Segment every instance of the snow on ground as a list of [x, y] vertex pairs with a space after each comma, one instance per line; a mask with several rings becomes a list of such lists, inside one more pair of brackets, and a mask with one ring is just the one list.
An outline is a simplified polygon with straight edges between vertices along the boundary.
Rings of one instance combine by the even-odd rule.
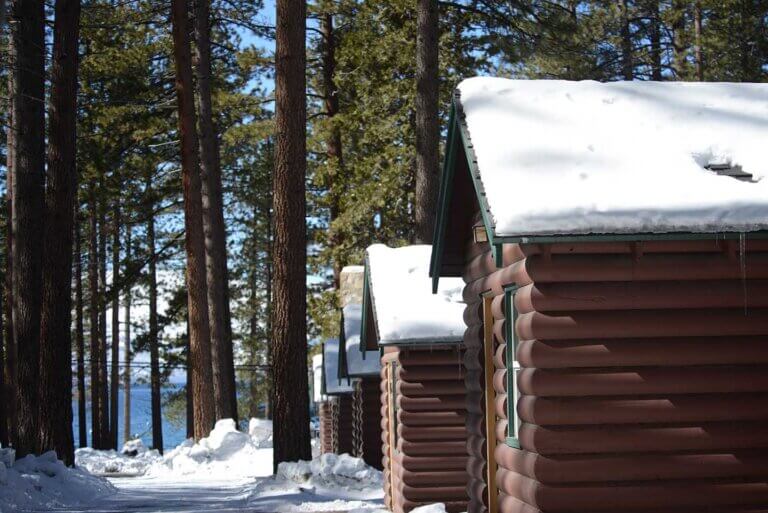
[[[218, 513], [324, 513], [384, 513], [382, 473], [366, 465], [363, 460], [346, 455], [325, 454], [312, 460], [281, 464], [276, 475], [272, 475], [272, 436], [271, 421], [251, 420], [248, 433], [237, 432], [231, 420], [219, 421], [209, 436], [198, 443], [186, 442], [162, 456], [136, 442], [129, 443], [120, 451], [77, 450], [77, 462], [82, 468], [67, 468], [50, 453], [37, 457], [27, 457], [17, 462], [11, 470], [0, 464], [0, 513], [51, 511], [75, 513], [190, 513], [214, 511]], [[445, 513], [439, 506], [426, 509], [420, 513]], [[92, 475], [86, 469], [112, 475], [107, 479]]]
[[[190, 439], [162, 456], [133, 442], [119, 451], [77, 450], [78, 464], [95, 472], [111, 474], [108, 481], [99, 480], [112, 488], [110, 492], [86, 503], [60, 503], [57, 511], [76, 513], [115, 513], [128, 511], [150, 513], [185, 513], [216, 511], [220, 513], [253, 512], [287, 513], [320, 512], [384, 513], [382, 474], [359, 459], [346, 455], [325, 454], [312, 460], [281, 464], [276, 475], [272, 476], [272, 426], [270, 421], [251, 419], [247, 433], [238, 432], [231, 420], [220, 421], [208, 437], [195, 444]], [[92, 480], [97, 479], [81, 471]]]
[[20, 511], [49, 511], [55, 508], [70, 507], [87, 504], [115, 493], [115, 488], [107, 480], [92, 475], [84, 470], [66, 467], [56, 456], [55, 452], [48, 452], [36, 457], [31, 455], [16, 461], [12, 468], [7, 468], [0, 462], [0, 512], [5, 513]]
[[346, 455], [324, 454], [310, 461], [303, 461], [291, 463], [281, 463], [275, 476], [262, 480], [255, 485], [248, 505], [259, 511], [274, 511], [278, 513], [335, 511], [376, 512], [384, 510], [383, 499], [382, 473], [368, 466], [360, 459]]
[[167, 453], [147, 469], [147, 474], [161, 478], [185, 477], [189, 479], [203, 479], [207, 480], [221, 478], [234, 479], [269, 475], [272, 471], [271, 426], [263, 421], [251, 422], [249, 431], [254, 434], [237, 431], [234, 421], [229, 418], [217, 422], [214, 429], [209, 436], [196, 443], [189, 439]]
[[[645, 81], [604, 83], [549, 80], [512, 80], [478, 76], [461, 82], [458, 87], [471, 141], [497, 235], [519, 236], [524, 235], [601, 233], [749, 231], [768, 228], [768, 166], [765, 136], [768, 123], [768, 84], [655, 82]], [[739, 167], [759, 180], [755, 183], [739, 181], [704, 168], [712, 166]]]
[[75, 450], [76, 465], [87, 470], [92, 474], [105, 476], [117, 474], [126, 476], [135, 475], [143, 475], [150, 466], [162, 458], [158, 451], [146, 448], [140, 440], [131, 440], [125, 444], [120, 452], [112, 450], [98, 450], [88, 447]]

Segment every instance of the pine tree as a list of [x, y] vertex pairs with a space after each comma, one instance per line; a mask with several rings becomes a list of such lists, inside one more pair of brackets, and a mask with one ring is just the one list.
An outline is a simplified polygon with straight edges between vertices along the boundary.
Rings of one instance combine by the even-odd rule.
[[76, 149], [76, 123], [79, 27], [80, 19], [80, 0], [56, 0], [55, 13], [50, 110], [50, 132], [48, 144], [48, 180], [46, 194], [46, 216], [43, 252], [42, 309], [40, 328], [40, 368], [42, 369], [40, 383], [40, 451], [54, 450], [67, 465], [74, 465], [74, 445], [72, 431], [71, 312], [72, 302], [71, 289], [72, 277], [73, 219], [77, 186]]
[[224, 223], [222, 186], [218, 134], [213, 121], [211, 79], [210, 0], [196, 0], [195, 31], [197, 55], [195, 67], [197, 81], [200, 137], [200, 163], [202, 178], [203, 218], [206, 252], [206, 269], [214, 393], [216, 419], [231, 418], [237, 421], [237, 400], [236, 396], [228, 281], [226, 233]]
[[205, 438], [213, 426], [215, 417], [213, 395], [213, 381], [210, 360], [211, 349], [208, 313], [205, 262], [205, 244], [202, 217], [203, 217], [200, 169], [198, 165], [198, 140], [196, 128], [187, 9], [186, 0], [172, 0], [171, 17], [173, 32], [176, 75], [177, 105], [181, 138], [181, 152], [183, 183], [185, 224], [185, 242], [187, 257], [187, 279], [190, 334], [190, 367], [194, 397], [195, 439]]
[[419, 0], [417, 6], [416, 96], [415, 101], [416, 126], [415, 131], [416, 158], [415, 239], [421, 243], [431, 243], [436, 215], [439, 180], [439, 138], [440, 134], [439, 119], [439, 71], [438, 67], [439, 35], [438, 4], [437, 0]]
[[272, 353], [274, 449], [273, 462], [275, 473], [280, 462], [311, 459], [308, 407], [308, 384], [306, 376], [306, 218], [305, 188], [306, 170], [306, 97], [305, 58], [306, 0], [277, 0], [275, 71], [276, 132], [274, 194], [275, 237], [274, 242], [274, 299], [272, 327], [273, 340]]
[[42, 286], [42, 267], [45, 149], [45, 28], [44, 3], [40, 0], [16, 1], [14, 16], [18, 24], [15, 36], [16, 66], [13, 71], [16, 81], [14, 121], [16, 132], [13, 171], [13, 231], [15, 235], [12, 257], [14, 263], [13, 280], [13, 309], [15, 345], [17, 353], [16, 406], [16, 426], [14, 444], [19, 458], [39, 449], [39, 425], [40, 333]]

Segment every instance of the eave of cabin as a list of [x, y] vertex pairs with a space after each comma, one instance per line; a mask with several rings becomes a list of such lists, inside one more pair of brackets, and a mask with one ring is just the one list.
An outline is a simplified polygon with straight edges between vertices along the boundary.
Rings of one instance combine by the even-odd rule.
[[339, 380], [345, 379], [350, 380], [346, 352], [346, 337], [344, 317], [344, 313], [342, 309], [340, 320], [339, 343], [339, 363], [337, 373]]
[[371, 294], [369, 264], [366, 258], [365, 267], [363, 289], [363, 300], [361, 320], [361, 330], [359, 348], [362, 353], [364, 359], [367, 351], [373, 351], [378, 349], [378, 328], [376, 325], [376, 318], [374, 309], [374, 305]]
[[433, 293], [437, 292], [440, 276], [452, 277], [461, 276], [465, 263], [464, 258], [465, 246], [472, 231], [472, 218], [479, 210], [485, 230], [485, 241], [490, 245], [497, 267], [501, 267], [502, 245], [512, 243], [535, 244], [594, 242], [634, 242], [674, 240], [743, 240], [768, 238], [768, 231], [700, 233], [688, 232], [653, 233], [554, 234], [503, 236], [497, 234], [478, 167], [477, 161], [459, 95], [457, 90], [454, 94], [449, 123], [445, 157], [440, 187], [430, 266]]

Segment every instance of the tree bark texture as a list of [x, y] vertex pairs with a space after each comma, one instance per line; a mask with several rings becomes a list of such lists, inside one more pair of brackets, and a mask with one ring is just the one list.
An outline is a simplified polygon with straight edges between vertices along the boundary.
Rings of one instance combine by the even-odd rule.
[[13, 327], [13, 249], [13, 171], [15, 159], [15, 141], [17, 134], [15, 119], [17, 92], [17, 81], [18, 75], [12, 71], [15, 67], [16, 58], [14, 28], [10, 26], [9, 31], [11, 35], [8, 39], [8, 63], [10, 72], [8, 74], [8, 124], [6, 150], [6, 199], [7, 207], [6, 242], [4, 287], [5, 299], [4, 309], [5, 319], [5, 334], [6, 348], [4, 366], [6, 393], [6, 410], [7, 424], [10, 440], [14, 439], [15, 423], [16, 354], [15, 338]]
[[[131, 287], [127, 286], [125, 296], [125, 317], [124, 358], [123, 381], [124, 407], [123, 428], [124, 434], [123, 441], [127, 442], [132, 439], [131, 424], [131, 380], [132, 376], [131, 369], [131, 310], [132, 296]], [[126, 248], [125, 248], [127, 267], [131, 261], [132, 228], [130, 223], [126, 223]]]
[[694, 56], [696, 77], [697, 81], [704, 81], [704, 65], [702, 51], [702, 9], [701, 2], [697, 0], [694, 3], [693, 9], [694, 13]]
[[275, 81], [277, 145], [275, 153], [274, 198], [275, 236], [274, 247], [274, 291], [272, 339], [274, 454], [273, 459], [275, 471], [280, 462], [311, 459], [308, 408], [308, 384], [306, 368], [306, 219], [305, 186], [306, 164], [306, 93], [305, 62], [306, 0], [276, 0], [276, 69]]
[[8, 39], [8, 64], [10, 72], [8, 74], [8, 121], [6, 157], [6, 201], [7, 205], [6, 244], [6, 265], [4, 281], [5, 303], [4, 307], [5, 319], [5, 335], [6, 347], [4, 367], [6, 394], [6, 410], [7, 424], [10, 440], [14, 439], [14, 432], [16, 427], [15, 414], [17, 355], [13, 325], [13, 245], [13, 183], [15, 156], [15, 142], [17, 135], [17, 129], [15, 123], [15, 114], [17, 110], [17, 81], [18, 75], [12, 71], [16, 66], [15, 36], [13, 34], [16, 28], [12, 26], [8, 29], [11, 35]]
[[95, 186], [91, 182], [89, 189], [88, 209], [89, 213], [89, 248], [88, 271], [89, 293], [90, 363], [91, 426], [92, 448], [102, 449], [101, 428], [101, 404], [100, 400], [101, 382], [100, 363], [101, 359], [100, 352], [99, 308], [98, 263], [98, 248], [97, 233], [98, 229], [97, 212], [98, 208], [96, 199]]
[[157, 303], [157, 282], [155, 246], [154, 192], [152, 188], [152, 177], [149, 173], [146, 179], [146, 187], [145, 192], [147, 200], [146, 214], [147, 222], [147, 237], [149, 264], [149, 289], [148, 293], [149, 299], [149, 336], [150, 366], [151, 404], [152, 428], [152, 448], [156, 449], [162, 454], [164, 450], [163, 443], [161, 408], [161, 394], [159, 361]]
[[415, 233], [416, 243], [431, 243], [435, 223], [439, 182], [439, 80], [438, 57], [439, 26], [438, 5], [437, 0], [417, 0], [417, 28], [416, 89], [415, 108], [416, 126]]
[[79, 209], [75, 208], [74, 216], [75, 228], [74, 240], [75, 280], [76, 346], [77, 374], [78, 412], [78, 447], [88, 447], [87, 434], [86, 403], [85, 369], [84, 319], [83, 321], [84, 310], [81, 241], [80, 216]]
[[[106, 206], [104, 197], [100, 196], [98, 201], [99, 215], [98, 238], [99, 286], [98, 308], [99, 314], [99, 341], [100, 345], [99, 354], [100, 358], [99, 363], [100, 385], [99, 397], [100, 405], [100, 437], [103, 450], [111, 448], [111, 441], [109, 419], [109, 386], [107, 333], [106, 296], [107, 286], [106, 277], [107, 247], [108, 229], [106, 213]], [[102, 176], [100, 182], [100, 191], [105, 190], [104, 177]]]
[[622, 74], [624, 80], [630, 81], [634, 79], [633, 48], [630, 23], [629, 9], [627, 0], [619, 0], [620, 19], [621, 53]]
[[200, 130], [200, 160], [203, 218], [203, 225], [205, 237], [207, 289], [211, 347], [211, 353], [216, 419], [231, 418], [237, 422], [237, 404], [229, 298], [226, 231], [224, 221], [222, 184], [218, 135], [213, 119], [211, 79], [210, 0], [196, 0], [195, 31], [197, 55], [195, 68], [198, 92], [198, 122]]
[[659, 4], [659, 0], [651, 0], [649, 6], [649, 21], [650, 25], [649, 32], [652, 81], [662, 81], [662, 67], [661, 58], [662, 54], [661, 45], [661, 24]]
[[110, 385], [110, 445], [115, 451], [118, 447], [118, 408], [119, 386], [119, 376], [120, 316], [120, 295], [117, 291], [120, 272], [120, 240], [121, 216], [119, 203], [114, 207], [112, 229], [112, 288], [116, 291], [112, 297], [111, 312], [111, 348]]
[[188, 307], [190, 323], [190, 352], [189, 356], [194, 402], [195, 439], [198, 440], [208, 435], [214, 424], [215, 418], [212, 369], [210, 363], [211, 349], [207, 299], [205, 256], [205, 244], [201, 190], [201, 180], [198, 162], [198, 141], [196, 128], [187, 4], [186, 0], [172, 0], [171, 9], [176, 77], [177, 106], [181, 139], [181, 154], [183, 185], [185, 229], [185, 243], [187, 258], [186, 280], [188, 295]]
[[15, 143], [13, 220], [14, 302], [13, 309], [15, 344], [18, 358], [16, 393], [16, 423], [17, 429], [14, 446], [20, 458], [39, 449], [39, 422], [40, 332], [42, 285], [42, 269], [45, 151], [45, 51], [44, 2], [40, 0], [16, 1], [15, 16], [17, 21], [16, 40], [16, 66], [13, 71], [17, 75], [18, 93], [14, 115], [17, 134]]
[[49, 119], [50, 127], [48, 146], [48, 177], [46, 193], [46, 218], [43, 254], [43, 289], [40, 331], [40, 366], [41, 370], [40, 389], [40, 451], [55, 450], [66, 465], [74, 465], [74, 445], [72, 429], [72, 374], [71, 363], [72, 343], [71, 338], [73, 227], [75, 201], [78, 181], [76, 163], [76, 134], [78, 55], [80, 0], [57, 0], [55, 6], [54, 38]]

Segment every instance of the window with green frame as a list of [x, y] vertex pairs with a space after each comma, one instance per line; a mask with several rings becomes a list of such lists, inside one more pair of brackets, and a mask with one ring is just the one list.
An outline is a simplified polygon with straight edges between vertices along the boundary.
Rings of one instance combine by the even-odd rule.
[[507, 381], [507, 416], [508, 422], [507, 445], [520, 449], [519, 437], [518, 437], [521, 421], [517, 412], [517, 405], [520, 395], [518, 387], [518, 377], [520, 370], [520, 365], [516, 358], [517, 340], [515, 329], [517, 314], [514, 303], [514, 299], [518, 288], [516, 285], [506, 286], [504, 292], [505, 325]]
[[391, 380], [390, 378], [390, 403], [392, 410], [391, 414], [392, 426], [391, 425], [392, 435], [391, 439], [393, 444], [392, 449], [393, 453], [398, 452], [398, 417], [397, 394], [396, 390], [397, 386], [397, 372], [398, 364], [394, 361], [390, 363]]

